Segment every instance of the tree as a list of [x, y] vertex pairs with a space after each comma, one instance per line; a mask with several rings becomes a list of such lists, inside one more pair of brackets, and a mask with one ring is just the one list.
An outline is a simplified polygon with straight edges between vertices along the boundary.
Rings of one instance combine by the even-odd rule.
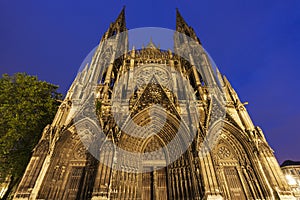
[[57, 110], [59, 104], [58, 100], [61, 100], [62, 96], [61, 94], [57, 92], [58, 86], [40, 80], [35, 76], [31, 76], [24, 73], [17, 73], [12, 76], [4, 73], [0, 79], [0, 176], [5, 177], [3, 176], [12, 175], [14, 182], [22, 176], [30, 157], [33, 149], [41, 136], [42, 130], [47, 124], [51, 123]]

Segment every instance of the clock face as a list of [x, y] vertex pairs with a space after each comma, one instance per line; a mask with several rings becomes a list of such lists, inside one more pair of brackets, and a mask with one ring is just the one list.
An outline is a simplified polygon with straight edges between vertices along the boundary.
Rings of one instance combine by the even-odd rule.
[[149, 65], [145, 66], [141, 66], [139, 68], [141, 69], [138, 69], [134, 76], [136, 77], [136, 83], [137, 87], [141, 87], [150, 83], [151, 79], [155, 78], [158, 83], [163, 86], [168, 87], [171, 79], [171, 76], [168, 71], [162, 68], [162, 66], [156, 65]]
[[218, 154], [219, 158], [223, 159], [228, 158], [230, 157], [231, 153], [229, 149], [225, 146], [221, 146], [218, 151]]

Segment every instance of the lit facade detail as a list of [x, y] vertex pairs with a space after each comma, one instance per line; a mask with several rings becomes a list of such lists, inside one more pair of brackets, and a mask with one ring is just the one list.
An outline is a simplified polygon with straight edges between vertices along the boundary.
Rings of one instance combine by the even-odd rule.
[[[278, 163], [260, 128], [254, 125], [244, 105], [226, 77], [219, 72], [215, 76], [209, 59], [193, 29], [187, 24], [177, 10], [176, 18], [176, 31], [187, 36], [182, 38], [174, 38], [175, 51], [184, 51], [186, 37], [192, 38], [196, 44], [200, 46], [197, 56], [201, 57], [203, 71], [198, 73], [192, 62], [188, 62], [176, 53], [161, 50], [151, 42], [143, 49], [130, 49], [121, 57], [114, 57], [116, 51], [125, 51], [128, 47], [126, 38], [120, 39], [117, 35], [127, 30], [125, 20], [125, 11], [123, 10], [103, 36], [90, 64], [79, 73], [72, 84], [52, 123], [46, 127], [34, 152], [13, 199], [69, 199], [90, 199], [94, 200], [117, 199], [134, 199], [141, 200], [160, 199], [213, 200], [280, 199], [291, 200], [295, 199], [290, 186], [282, 172]], [[119, 94], [129, 101], [130, 116], [133, 122], [141, 126], [149, 126], [149, 137], [145, 140], [125, 133], [116, 124], [112, 116], [112, 97], [115, 84], [121, 80], [124, 87]], [[75, 116], [88, 114], [88, 106], [85, 111], [79, 106], [93, 91], [97, 117], [101, 127], [105, 134], [100, 147], [96, 146], [100, 159], [95, 159], [85, 147], [79, 135], [80, 128], [96, 126], [90, 121], [76, 121]], [[175, 137], [180, 121], [200, 121], [195, 124], [183, 123], [183, 133], [189, 135], [194, 128], [197, 136], [186, 150], [179, 145], [171, 150], [167, 148], [136, 163], [133, 157], [120, 157], [115, 145], [128, 151], [146, 154], [157, 150], [168, 144]], [[214, 98], [218, 104], [218, 93], [224, 94], [226, 112], [223, 119], [215, 122], [209, 132], [208, 127], [213, 119], [211, 114]], [[207, 135], [213, 137], [221, 123], [222, 128], [214, 145], [203, 149]], [[179, 96], [167, 89], [166, 85], [184, 95], [192, 88], [194, 97], [188, 101], [185, 96]], [[200, 114], [199, 119], [190, 119], [191, 100]], [[110, 58], [105, 71], [101, 71], [98, 60], [106, 56]], [[128, 118], [124, 118], [122, 126], [137, 135], [132, 124], [128, 123]], [[158, 134], [151, 134], [162, 123], [160, 116], [167, 112], [164, 125]], [[173, 155], [182, 151], [182, 155], [173, 162], [164, 166]], [[103, 43], [112, 36], [117, 36], [110, 41], [110, 48], [103, 49]], [[103, 77], [95, 88], [89, 84], [99, 76]], [[158, 117], [149, 119], [151, 112], [155, 113]], [[209, 84], [216, 85], [215, 90], [210, 90]], [[197, 60], [194, 54], [189, 60]], [[142, 173], [137, 168], [142, 168], [146, 171]], [[118, 108], [124, 108], [121, 101]], [[137, 90], [133, 84], [140, 86]], [[120, 169], [113, 168], [119, 164]], [[151, 106], [158, 103], [162, 106]], [[141, 75], [139, 69], [144, 69]], [[181, 75], [175, 78], [176, 73]]]

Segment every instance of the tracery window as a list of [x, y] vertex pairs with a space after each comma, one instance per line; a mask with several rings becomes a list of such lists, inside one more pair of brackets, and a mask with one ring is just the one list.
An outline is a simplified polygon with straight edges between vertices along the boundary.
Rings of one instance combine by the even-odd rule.
[[67, 189], [68, 193], [67, 195], [67, 199], [76, 199], [77, 197], [78, 190], [80, 187], [82, 180], [83, 171], [83, 167], [72, 167], [71, 173], [70, 174], [69, 181]]

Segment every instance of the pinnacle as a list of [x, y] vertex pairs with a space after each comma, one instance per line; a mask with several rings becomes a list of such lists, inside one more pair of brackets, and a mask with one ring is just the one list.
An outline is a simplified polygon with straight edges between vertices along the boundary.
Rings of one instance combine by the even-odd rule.
[[123, 29], [126, 28], [125, 12], [125, 7], [124, 5], [120, 13], [114, 23], [114, 24], [118, 24], [122, 30]]
[[196, 34], [193, 29], [193, 28], [188, 25], [180, 13], [177, 7], [176, 10], [176, 31], [177, 31], [186, 35], [197, 41], [200, 45], [201, 43], [199, 39], [196, 35]]
[[184, 20], [181, 14], [180, 13], [178, 8], [176, 8], [176, 19], [179, 19], [184, 21]]
[[186, 22], [180, 13], [178, 8], [176, 8], [176, 30], [178, 31], [179, 26], [180, 27], [187, 26], [188, 27], [187, 23]]
[[146, 47], [147, 48], [156, 49], [157, 47], [153, 42], [152, 37], [151, 37], [149, 42]]
[[116, 21], [125, 19], [125, 6], [124, 6], [121, 11], [119, 15], [118, 16]]

